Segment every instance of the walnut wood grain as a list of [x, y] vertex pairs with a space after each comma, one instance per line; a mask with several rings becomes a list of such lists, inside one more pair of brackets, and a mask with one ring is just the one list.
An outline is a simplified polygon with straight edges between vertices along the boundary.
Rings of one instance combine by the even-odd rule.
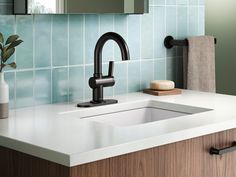
[[69, 168], [52, 162], [35, 157], [16, 151], [2, 147], [0, 147], [0, 177], [69, 177], [70, 173], [70, 169]]
[[103, 160], [87, 164], [74, 167], [73, 166], [70, 170], [70, 177], [109, 177], [110, 168], [109, 167], [109, 159], [105, 159], [107, 160]]
[[236, 177], [236, 170], [235, 166], [236, 162], [236, 152], [232, 152], [221, 156], [213, 156], [208, 153], [209, 149], [213, 146], [219, 148], [230, 146], [232, 142], [236, 140], [236, 129], [231, 130], [209, 135], [188, 140], [162, 146], [137, 152], [102, 160], [95, 162], [77, 166], [71, 168], [60, 165], [41, 159], [34, 157], [12, 150], [0, 147], [0, 177]]
[[144, 89], [143, 92], [147, 94], [150, 94], [156, 96], [160, 96], [175, 95], [182, 94], [182, 90], [180, 89], [175, 88], [175, 89], [165, 91], [161, 91], [150, 89]]
[[[229, 153], [222, 156], [213, 156], [209, 154], [209, 150], [212, 146], [220, 148], [231, 145], [232, 141], [236, 140], [236, 129], [231, 130], [209, 135], [175, 143], [141, 151], [120, 156], [96, 162], [92, 165], [103, 166], [100, 171], [102, 175], [98, 175], [95, 170], [89, 174], [83, 171], [80, 176], [71, 175], [71, 177], [107, 177], [107, 175], [110, 177], [236, 177], [236, 170], [235, 166], [236, 162], [236, 152]], [[81, 166], [71, 168], [72, 175], [73, 171], [82, 171]], [[92, 169], [91, 164], [86, 164], [88, 171]], [[105, 168], [102, 164], [103, 163], [109, 164], [109, 168]], [[104, 173], [107, 169], [109, 173]]]

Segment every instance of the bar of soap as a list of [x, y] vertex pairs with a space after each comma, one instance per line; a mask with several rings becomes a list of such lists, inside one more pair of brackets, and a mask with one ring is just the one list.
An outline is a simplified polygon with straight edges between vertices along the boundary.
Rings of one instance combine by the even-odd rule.
[[171, 90], [175, 88], [175, 83], [173, 81], [165, 80], [155, 80], [150, 83], [150, 87], [152, 90], [165, 91]]

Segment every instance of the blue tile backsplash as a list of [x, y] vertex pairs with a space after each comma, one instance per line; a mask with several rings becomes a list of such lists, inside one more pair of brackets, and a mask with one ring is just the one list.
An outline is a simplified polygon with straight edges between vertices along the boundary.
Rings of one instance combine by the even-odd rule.
[[[29, 106], [52, 103], [74, 101], [83, 101], [91, 98], [91, 90], [88, 86], [88, 79], [93, 73], [93, 62], [94, 48], [99, 36], [108, 31], [113, 31], [122, 35], [129, 45], [130, 50], [131, 60], [127, 62], [121, 62], [121, 58], [119, 48], [113, 41], [109, 41], [105, 46], [103, 52], [103, 73], [106, 74], [109, 60], [115, 60], [115, 76], [116, 84], [114, 87], [105, 89], [105, 96], [113, 96], [142, 90], [143, 88], [148, 87], [150, 81], [154, 79], [170, 79], [176, 81], [178, 87], [182, 85], [181, 48], [175, 48], [167, 51], [163, 45], [163, 41], [166, 35], [171, 35], [177, 38], [185, 38], [189, 36], [204, 34], [204, 4], [203, 0], [150, 0], [150, 13], [142, 15], [102, 14], [84, 15], [26, 15], [22, 16], [4, 15], [0, 15], [0, 31], [6, 35], [16, 33], [20, 35], [24, 42], [17, 50], [16, 54], [10, 60], [16, 60], [18, 66], [17, 70], [8, 69], [5, 73], [10, 89], [10, 102], [11, 108], [25, 107]], [[0, 0], [0, 6], [5, 2]]]

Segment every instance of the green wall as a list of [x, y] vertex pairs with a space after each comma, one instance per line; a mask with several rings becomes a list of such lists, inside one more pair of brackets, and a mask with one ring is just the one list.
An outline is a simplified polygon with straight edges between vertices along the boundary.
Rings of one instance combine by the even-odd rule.
[[228, 94], [232, 95], [236, 95], [236, 0], [206, 0], [206, 34], [213, 35], [217, 38], [216, 53], [216, 68], [217, 88], [217, 92], [220, 93]]

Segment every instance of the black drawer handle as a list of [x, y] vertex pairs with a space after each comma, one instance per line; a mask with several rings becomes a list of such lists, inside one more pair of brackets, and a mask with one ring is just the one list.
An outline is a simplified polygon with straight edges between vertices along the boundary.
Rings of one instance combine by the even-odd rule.
[[223, 149], [218, 149], [211, 147], [209, 153], [212, 155], [223, 155], [223, 154], [231, 152], [236, 150], [236, 141], [234, 141], [230, 147], [222, 148]]

